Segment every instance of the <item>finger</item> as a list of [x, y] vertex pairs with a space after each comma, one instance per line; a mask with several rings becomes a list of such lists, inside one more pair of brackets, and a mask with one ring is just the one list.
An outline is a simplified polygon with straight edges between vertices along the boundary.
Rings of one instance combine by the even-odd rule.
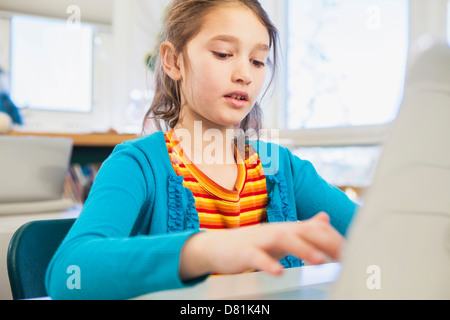
[[272, 234], [265, 238], [264, 248], [272, 257], [280, 259], [289, 254], [294, 255], [311, 264], [323, 264], [326, 260], [326, 256], [315, 246], [302, 238], [301, 234], [297, 234], [293, 229], [293, 225], [280, 225], [278, 229]]
[[262, 250], [254, 249], [248, 256], [250, 268], [266, 272], [273, 275], [280, 275], [283, 271], [283, 267], [278, 261]]
[[291, 248], [288, 250], [289, 254], [296, 256], [308, 263], [314, 265], [323, 264], [326, 260], [326, 255], [319, 249], [313, 245], [303, 239], [296, 238], [295, 240], [290, 242]]

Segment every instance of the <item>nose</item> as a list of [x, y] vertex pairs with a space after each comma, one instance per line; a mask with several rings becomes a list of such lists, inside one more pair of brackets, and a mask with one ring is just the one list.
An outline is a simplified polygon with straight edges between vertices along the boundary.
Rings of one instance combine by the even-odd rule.
[[232, 78], [233, 82], [242, 83], [240, 84], [249, 85], [253, 80], [253, 76], [251, 68], [250, 63], [248, 60], [244, 61], [246, 59], [241, 59], [235, 63], [234, 69]]

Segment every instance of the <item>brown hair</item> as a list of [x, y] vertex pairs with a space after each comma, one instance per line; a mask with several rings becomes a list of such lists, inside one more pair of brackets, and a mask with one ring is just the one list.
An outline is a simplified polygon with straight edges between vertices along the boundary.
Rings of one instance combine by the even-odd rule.
[[[159, 52], [159, 46], [165, 41], [171, 42], [177, 52], [183, 52], [187, 44], [200, 30], [203, 22], [203, 18], [214, 8], [224, 3], [230, 3], [234, 2], [241, 3], [247, 6], [258, 16], [269, 32], [270, 40], [270, 46], [273, 51], [273, 60], [269, 60], [273, 72], [269, 87], [273, 81], [276, 73], [277, 59], [278, 32], [265, 11], [257, 0], [173, 0], [169, 6], [163, 21], [164, 27], [157, 45], [158, 50], [154, 52]], [[161, 57], [158, 55], [155, 68], [155, 80], [156, 82], [155, 95], [151, 105], [144, 119], [144, 131], [147, 120], [152, 119], [158, 130], [163, 130], [162, 123], [165, 125], [165, 129], [173, 129], [179, 121], [181, 106], [180, 84], [169, 77], [162, 68]], [[247, 116], [239, 125], [239, 129], [246, 131], [253, 128], [257, 133], [262, 128], [262, 115], [261, 108], [258, 101]]]

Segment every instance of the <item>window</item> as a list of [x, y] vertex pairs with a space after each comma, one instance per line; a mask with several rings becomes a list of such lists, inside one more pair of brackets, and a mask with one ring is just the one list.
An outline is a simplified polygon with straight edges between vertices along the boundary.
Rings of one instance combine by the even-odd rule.
[[[377, 144], [384, 138], [384, 126], [395, 119], [403, 97], [403, 89], [409, 46], [409, 0], [287, 0], [288, 33], [287, 44], [287, 75], [286, 128], [293, 131], [284, 137], [294, 140], [293, 153], [303, 159], [311, 161], [320, 175], [330, 183], [348, 192], [352, 199], [359, 201], [363, 190], [371, 184], [375, 168], [382, 150]], [[317, 142], [317, 146], [312, 146], [311, 139]], [[341, 144], [344, 139], [347, 145]]]
[[25, 16], [13, 16], [11, 20], [11, 98], [20, 107], [26, 107], [32, 109], [39, 109], [63, 111], [87, 112], [91, 111], [92, 103], [92, 66], [93, 32], [91, 27], [81, 25], [77, 28], [69, 28], [65, 21]]
[[20, 109], [24, 125], [14, 126], [14, 130], [29, 132], [46, 132], [79, 133], [106, 132], [111, 126], [111, 114], [113, 78], [112, 73], [114, 39], [111, 30], [112, 26], [86, 22], [79, 22], [68, 19], [52, 18], [0, 11], [0, 65], [6, 71], [9, 82], [9, 92], [12, 100]]
[[293, 153], [302, 159], [311, 161], [319, 174], [329, 183], [340, 188], [348, 194], [353, 200], [361, 203], [361, 197], [365, 189], [371, 185], [376, 167], [381, 153], [381, 147], [377, 146], [349, 146], [347, 147], [303, 147], [294, 149]]
[[409, 17], [407, 0], [288, 0], [288, 72], [287, 81], [288, 91], [286, 120], [288, 129], [311, 129], [385, 124], [395, 119], [402, 99], [408, 49], [408, 35]]

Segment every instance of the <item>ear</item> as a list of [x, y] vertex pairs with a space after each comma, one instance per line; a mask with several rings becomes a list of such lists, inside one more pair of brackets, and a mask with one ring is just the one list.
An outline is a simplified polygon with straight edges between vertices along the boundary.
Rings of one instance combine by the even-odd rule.
[[179, 58], [176, 52], [176, 50], [172, 43], [168, 41], [164, 41], [160, 47], [160, 53], [162, 66], [168, 76], [172, 79], [176, 81], [181, 80], [182, 76], [181, 69], [179, 63]]

